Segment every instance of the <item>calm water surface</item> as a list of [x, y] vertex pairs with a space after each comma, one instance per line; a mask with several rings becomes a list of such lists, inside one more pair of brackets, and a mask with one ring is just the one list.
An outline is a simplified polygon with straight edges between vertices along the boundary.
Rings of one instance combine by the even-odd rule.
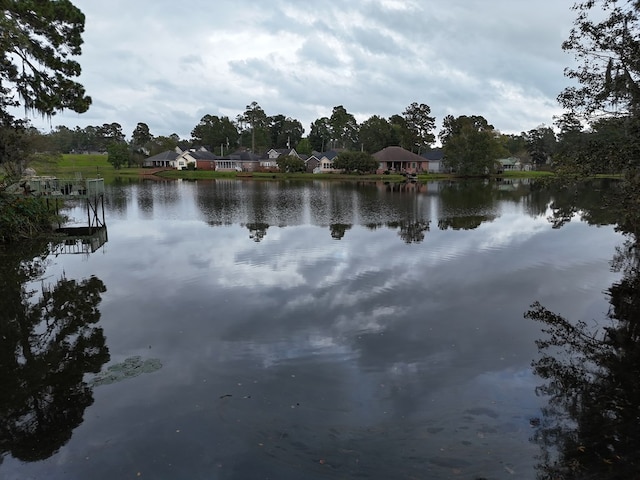
[[[49, 297], [49, 311], [39, 307], [37, 319], [59, 315], [75, 301], [82, 324], [52, 333], [51, 321], [35, 322], [30, 336], [5, 329], [2, 349], [3, 377], [0, 477], [6, 479], [292, 479], [337, 478], [424, 479], [535, 478], [540, 446], [531, 439], [546, 399], [534, 390], [542, 381], [531, 372], [542, 327], [522, 315], [535, 300], [569, 318], [598, 321], [610, 307], [603, 292], [620, 276], [609, 268], [613, 253], [624, 239], [606, 222], [583, 221], [581, 211], [568, 211], [560, 221], [552, 219], [559, 192], [526, 184], [348, 184], [333, 182], [288, 183], [241, 181], [172, 181], [110, 186], [105, 201], [108, 242], [92, 253], [72, 254], [73, 248], [57, 247], [25, 285], [36, 293], [26, 300], [5, 295], [15, 311]], [[87, 219], [82, 206], [70, 210], [79, 225]], [[69, 290], [56, 302], [55, 291]], [[23, 368], [19, 382], [11, 372]]]

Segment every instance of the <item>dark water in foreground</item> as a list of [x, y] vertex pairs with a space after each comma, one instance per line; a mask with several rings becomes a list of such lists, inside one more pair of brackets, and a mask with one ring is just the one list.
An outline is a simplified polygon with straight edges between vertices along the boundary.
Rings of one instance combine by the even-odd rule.
[[[571, 208], [566, 191], [523, 184], [431, 184], [396, 187], [368, 184], [221, 182], [165, 182], [110, 186], [105, 202], [109, 241], [92, 253], [71, 254], [79, 248], [58, 245], [52, 255], [18, 269], [21, 260], [32, 260], [44, 247], [38, 246], [2, 259], [0, 439], [1, 479], [295, 479], [334, 478], [463, 479], [535, 478], [542, 448], [535, 434], [548, 399], [535, 393], [541, 382], [530, 366], [539, 356], [535, 341], [542, 336], [541, 325], [522, 316], [534, 300], [570, 319], [600, 322], [610, 307], [604, 291], [621, 276], [609, 264], [623, 238], [606, 219], [606, 206], [598, 205], [602, 185], [580, 191], [593, 211]], [[87, 217], [82, 206], [70, 210], [79, 223]]]

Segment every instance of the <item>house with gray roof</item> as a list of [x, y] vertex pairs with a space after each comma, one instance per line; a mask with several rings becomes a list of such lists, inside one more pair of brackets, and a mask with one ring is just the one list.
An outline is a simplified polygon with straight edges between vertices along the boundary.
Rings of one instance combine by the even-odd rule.
[[268, 169], [278, 169], [277, 160], [279, 157], [289, 155], [301, 158], [301, 156], [297, 153], [295, 149], [291, 148], [286, 148], [282, 149], [271, 149], [264, 154], [260, 159], [260, 167]]
[[519, 158], [515, 157], [509, 157], [507, 158], [503, 158], [497, 160], [500, 165], [500, 170], [498, 173], [506, 171], [519, 171], [524, 170], [528, 171], [531, 168], [530, 164], [523, 164]]
[[307, 173], [314, 173], [317, 168], [319, 168], [320, 164], [320, 160], [315, 155], [311, 155], [304, 159], [305, 164]]
[[205, 149], [201, 149], [199, 150], [191, 150], [186, 152], [182, 154], [182, 158], [184, 158], [187, 163], [195, 163], [197, 170], [216, 170], [216, 162], [219, 157]]
[[311, 157], [308, 158], [306, 162], [309, 166], [309, 162], [313, 162], [317, 161], [318, 165], [313, 169], [313, 173], [331, 173], [339, 171], [333, 167], [333, 163], [335, 159], [339, 156], [339, 151], [335, 150], [330, 150], [326, 152], [320, 152], [314, 151]]
[[429, 163], [427, 159], [421, 156], [407, 150], [399, 146], [389, 146], [373, 154], [373, 156], [379, 163], [378, 173], [390, 172], [397, 173], [417, 174], [418, 173], [427, 172], [429, 167]]
[[172, 150], [168, 150], [147, 158], [143, 160], [142, 166], [146, 168], [158, 168], [162, 167], [166, 168], [170, 168], [174, 167], [176, 158], [180, 155], [178, 153]]
[[439, 173], [445, 171], [444, 162], [444, 153], [442, 148], [434, 148], [425, 152], [420, 155], [428, 161], [428, 167], [427, 171], [430, 173]]
[[218, 157], [216, 160], [216, 170], [221, 171], [252, 172], [258, 170], [260, 166], [260, 156], [244, 150], [236, 152], [224, 157]]

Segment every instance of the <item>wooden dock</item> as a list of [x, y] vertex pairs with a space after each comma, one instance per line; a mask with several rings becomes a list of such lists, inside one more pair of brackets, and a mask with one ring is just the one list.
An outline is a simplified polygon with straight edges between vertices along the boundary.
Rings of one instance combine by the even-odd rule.
[[67, 199], [81, 199], [92, 198], [104, 195], [104, 179], [100, 178], [86, 179], [79, 175], [74, 178], [62, 178], [51, 176], [37, 176], [29, 177], [20, 182], [18, 189], [14, 190], [14, 193], [34, 196]]
[[[87, 227], [91, 229], [105, 227], [104, 208], [104, 197], [105, 187], [103, 178], [84, 179], [79, 173], [73, 178], [63, 178], [52, 176], [33, 176], [22, 179], [19, 183], [12, 186], [5, 192], [17, 195], [30, 196], [45, 199], [47, 203], [58, 211], [59, 205], [58, 201], [81, 200], [85, 202], [87, 211]], [[98, 214], [101, 209], [101, 216]]]
[[96, 251], [104, 245], [108, 240], [107, 229], [105, 225], [101, 227], [63, 227], [56, 230], [57, 237], [49, 243], [49, 247], [52, 254], [56, 255], [61, 254], [83, 254], [87, 255]]

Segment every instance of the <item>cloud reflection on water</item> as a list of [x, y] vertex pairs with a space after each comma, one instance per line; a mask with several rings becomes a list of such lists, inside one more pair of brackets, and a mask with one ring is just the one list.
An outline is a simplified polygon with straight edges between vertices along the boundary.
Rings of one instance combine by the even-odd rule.
[[[592, 294], [603, 290], [613, 279], [607, 263], [620, 238], [611, 228], [594, 228], [577, 221], [555, 231], [547, 220], [545, 202], [530, 210], [528, 190], [504, 200], [489, 186], [477, 190], [491, 219], [470, 230], [437, 228], [442, 212], [455, 219], [456, 212], [479, 213], [450, 191], [442, 197], [437, 186], [422, 192], [391, 192], [375, 186], [292, 184], [285, 200], [278, 201], [279, 185], [195, 183], [132, 186], [125, 200], [110, 199], [118, 214], [109, 209], [109, 243], [103, 252], [82, 261], [59, 259], [51, 270], [64, 269], [70, 276], [96, 270], [109, 288], [102, 307], [106, 335], [114, 362], [149, 351], [163, 362], [163, 371], [140, 378], [136, 387], [116, 385], [96, 389], [96, 402], [105, 419], [91, 418], [69, 448], [81, 453], [81, 440], [94, 435], [108, 438], [118, 415], [134, 418], [148, 435], [133, 437], [148, 447], [159, 447], [162, 439], [182, 453], [184, 448], [163, 437], [157, 415], [197, 430], [203, 424], [217, 434], [229, 429], [239, 437], [222, 450], [237, 463], [251, 443], [266, 442], [277, 429], [302, 436], [311, 450], [339, 431], [343, 449], [352, 446], [343, 436], [350, 434], [369, 455], [380, 450], [378, 431], [391, 437], [387, 455], [396, 460], [418, 438], [417, 457], [432, 458], [436, 465], [449, 465], [450, 458], [477, 461], [487, 448], [500, 453], [512, 441], [516, 452], [529, 452], [527, 418], [540, 404], [532, 397], [535, 380], [529, 372], [539, 328], [521, 317], [534, 298], [573, 317], [604, 308], [607, 301]], [[429, 221], [431, 226], [420, 243], [405, 243], [390, 223], [407, 219]], [[230, 415], [225, 423], [200, 405], [211, 405], [228, 392]], [[270, 225], [261, 242], [252, 240], [246, 224], [262, 220]], [[288, 444], [290, 454], [274, 451], [286, 463], [315, 458]], [[340, 222], [351, 225], [341, 240], [332, 239], [330, 225]], [[292, 201], [287, 216], [269, 206]], [[142, 192], [155, 201], [141, 205], [134, 199]], [[451, 450], [451, 457], [433, 454], [440, 448]], [[528, 453], [516, 461], [526, 465], [532, 462]], [[129, 444], [120, 437], [115, 452]], [[248, 395], [253, 403], [232, 403]], [[233, 424], [234, 415], [243, 418], [242, 425]], [[512, 455], [492, 459], [514, 462]]]

